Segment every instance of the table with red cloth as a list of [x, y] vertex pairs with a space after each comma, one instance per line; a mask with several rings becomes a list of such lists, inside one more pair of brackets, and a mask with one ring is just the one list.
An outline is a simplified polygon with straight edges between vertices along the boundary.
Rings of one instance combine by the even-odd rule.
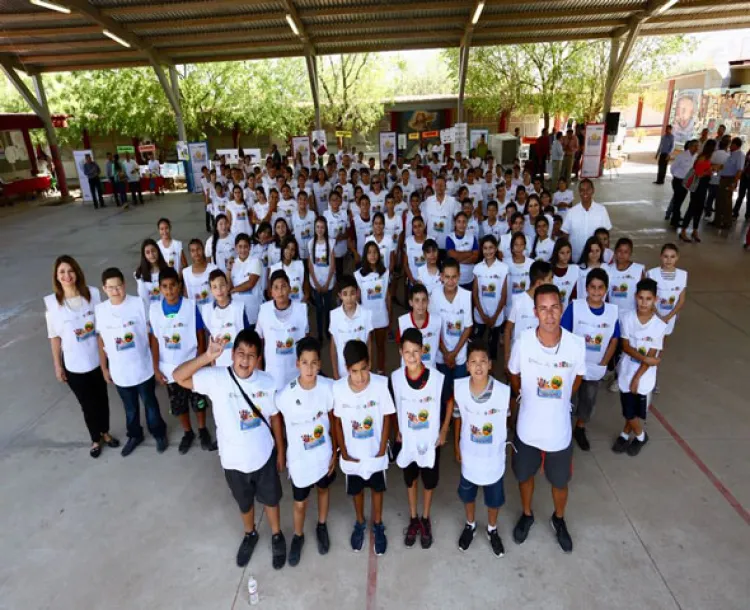
[[45, 192], [51, 188], [51, 176], [38, 176], [31, 178], [18, 180], [0, 185], [3, 196], [9, 198], [16, 195], [31, 194]]
[[[149, 177], [144, 176], [140, 178], [141, 191], [146, 192], [151, 191], [151, 180], [154, 180], [159, 191], [163, 190], [164, 180], [163, 176]], [[109, 195], [115, 194], [114, 193], [113, 183], [108, 180], [103, 180], [103, 193]], [[129, 185], [127, 188], [129, 191]]]

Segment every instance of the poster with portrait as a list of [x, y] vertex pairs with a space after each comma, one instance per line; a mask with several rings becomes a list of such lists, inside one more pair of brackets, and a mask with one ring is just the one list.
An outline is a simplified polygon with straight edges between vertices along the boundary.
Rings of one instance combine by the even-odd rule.
[[201, 142], [192, 142], [188, 143], [190, 171], [193, 178], [193, 192], [202, 193], [201, 177], [202, 177], [201, 167], [209, 165], [208, 144], [205, 140]]
[[303, 163], [309, 161], [310, 149], [310, 136], [294, 136], [292, 139], [292, 153], [295, 158], [298, 153], [300, 153], [303, 159]]
[[670, 122], [676, 145], [684, 145], [685, 142], [695, 137], [696, 125], [701, 105], [702, 89], [681, 89], [674, 92], [672, 107], [670, 113]]
[[93, 160], [93, 152], [89, 149], [84, 150], [77, 150], [73, 151], [74, 160], [78, 176], [83, 201], [93, 201], [92, 195], [87, 177], [85, 176], [84, 167], [86, 155], [91, 155]]
[[390, 131], [388, 132], [380, 132], [379, 143], [380, 161], [381, 167], [390, 153], [395, 161], [398, 155], [397, 150], [397, 133]]

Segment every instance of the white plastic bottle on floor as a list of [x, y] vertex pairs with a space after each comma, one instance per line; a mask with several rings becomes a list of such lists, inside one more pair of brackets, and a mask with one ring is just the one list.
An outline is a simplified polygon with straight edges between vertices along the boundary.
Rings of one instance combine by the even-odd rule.
[[248, 581], [248, 600], [250, 605], [258, 605], [259, 601], [258, 586], [257, 582], [251, 574]]

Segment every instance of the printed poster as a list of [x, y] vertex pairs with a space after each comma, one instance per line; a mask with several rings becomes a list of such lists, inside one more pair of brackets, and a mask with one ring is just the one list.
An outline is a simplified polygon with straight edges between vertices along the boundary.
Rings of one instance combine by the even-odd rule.
[[470, 132], [470, 149], [476, 149], [479, 144], [483, 143], [487, 145], [489, 138], [489, 129], [472, 129]]
[[311, 148], [310, 140], [310, 136], [296, 136], [292, 138], [292, 154], [296, 159], [297, 153], [301, 153], [303, 161], [303, 163], [308, 162]]
[[93, 201], [93, 199], [88, 180], [84, 173], [85, 155], [92, 155], [92, 159], [94, 158], [92, 150], [75, 150], [73, 152], [74, 160], [79, 180], [83, 201]]
[[390, 153], [395, 161], [397, 157], [397, 132], [380, 132], [379, 144], [380, 143], [379, 148], [381, 167]]
[[455, 152], [461, 152], [463, 156], [468, 156], [469, 148], [469, 144], [468, 123], [456, 123], [454, 126], [454, 136]]
[[201, 142], [192, 142], [188, 143], [190, 173], [193, 179], [193, 192], [202, 193], [201, 178], [202, 176], [201, 167], [209, 165], [208, 144], [205, 140]]
[[312, 140], [313, 138], [312, 146], [317, 155], [321, 156], [328, 152], [327, 143], [327, 136], [325, 130], [316, 130], [312, 132]]
[[673, 103], [670, 112], [670, 122], [676, 145], [683, 145], [686, 141], [695, 138], [701, 102], [702, 93], [702, 89], [683, 89], [674, 91]]
[[453, 144], [455, 139], [455, 128], [448, 128], [440, 130], [440, 134], [441, 144], [445, 145], [446, 144]]
[[216, 152], [219, 156], [224, 156], [226, 163], [230, 165], [236, 165], [239, 161], [239, 148], [233, 148], [231, 149], [217, 149]]
[[605, 123], [587, 123], [585, 129], [585, 133], [584, 148], [581, 163], [581, 169], [580, 173], [581, 177], [596, 178], [601, 175], [601, 161], [605, 136]]
[[176, 145], [177, 153], [177, 157], [179, 161], [189, 161], [190, 159], [187, 142], [182, 141], [178, 141]]

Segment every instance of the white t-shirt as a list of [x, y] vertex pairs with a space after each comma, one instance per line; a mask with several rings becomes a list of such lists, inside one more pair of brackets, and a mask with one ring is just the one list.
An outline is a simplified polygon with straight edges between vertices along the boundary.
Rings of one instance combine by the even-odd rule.
[[612, 226], [607, 210], [604, 206], [592, 201], [591, 205], [588, 211], [580, 203], [572, 207], [565, 216], [562, 227], [562, 231], [569, 235], [572, 251], [572, 260], [577, 261], [579, 260], [586, 241], [589, 237], [593, 236], [596, 229], [602, 227], [610, 230]]
[[85, 301], [82, 296], [74, 299], [64, 299], [62, 306], [58, 303], [54, 294], [45, 297], [46, 317], [49, 338], [60, 337], [65, 369], [74, 373], [87, 373], [100, 366], [98, 348], [95, 314], [95, 308], [101, 301], [100, 293], [97, 288], [89, 286], [91, 301]]
[[438, 289], [442, 288], [442, 282], [440, 270], [436, 269], [435, 274], [431, 273], [426, 263], [419, 268], [417, 275], [415, 279], [427, 288], [429, 296], [431, 297], [436, 288]]
[[293, 260], [289, 266], [285, 265], [281, 262], [274, 263], [269, 269], [269, 278], [277, 270], [283, 270], [288, 276], [290, 283], [290, 299], [294, 302], [300, 302], [304, 294], [303, 288], [305, 275], [304, 270], [304, 262], [301, 260]]
[[206, 257], [211, 257], [214, 263], [218, 268], [227, 273], [227, 260], [235, 261], [236, 253], [234, 245], [235, 241], [234, 237], [231, 233], [225, 237], [218, 239], [218, 245], [214, 249], [214, 236], [210, 236], [206, 242], [205, 251]]
[[164, 315], [164, 302], [158, 302], [151, 305], [149, 316], [149, 327], [159, 346], [159, 368], [170, 384], [174, 382], [173, 372], [177, 366], [197, 356], [197, 313], [195, 301], [182, 297], [179, 309], [175, 314]]
[[427, 231], [428, 237], [436, 240], [440, 249], [445, 249], [445, 242], [447, 235], [453, 231], [454, 221], [454, 217], [459, 209], [458, 204], [454, 198], [446, 194], [442, 203], [438, 202], [436, 194], [425, 200], [422, 205], [423, 215], [427, 225]]
[[590, 307], [585, 299], [577, 299], [572, 302], [573, 310], [573, 333], [585, 340], [587, 369], [585, 379], [591, 381], [597, 381], [603, 378], [607, 370], [607, 366], [599, 366], [608, 348], [618, 322], [618, 313], [617, 306], [609, 303], [604, 303], [604, 311], [598, 315], [593, 313]]
[[293, 484], [299, 488], [307, 487], [317, 482], [326, 475], [332, 456], [332, 446], [329, 414], [333, 409], [332, 380], [318, 376], [315, 387], [309, 390], [302, 388], [297, 377], [276, 394], [275, 403], [278, 410], [283, 415], [288, 445], [286, 455], [288, 468]]
[[[536, 255], [535, 260], [539, 261], [539, 260], [547, 262], [550, 260], [555, 243], [550, 237], [544, 240], [539, 240], [536, 245]], [[531, 243], [533, 249], [533, 238], [530, 243]]]
[[517, 426], [517, 434], [523, 443], [550, 452], [566, 449], [570, 445], [572, 436], [571, 421], [571, 394], [576, 377], [586, 375], [585, 345], [583, 339], [561, 328], [561, 339], [557, 346], [551, 348], [543, 347], [536, 336], [537, 330], [531, 329], [523, 333], [513, 346], [508, 367], [510, 373], [521, 376], [521, 395]]
[[298, 243], [299, 255], [300, 259], [305, 260], [309, 257], [309, 245], [310, 241], [313, 237], [314, 233], [315, 214], [308, 210], [304, 218], [300, 217], [299, 212], [295, 211], [292, 216], [291, 220], [293, 233]]
[[[509, 271], [508, 267], [505, 263], [495, 260], [489, 267], [484, 259], [473, 267], [473, 276], [477, 283], [477, 288], [478, 294], [484, 313], [490, 316], [494, 315], [502, 298], [503, 288], [506, 284]], [[474, 308], [474, 321], [478, 324], [483, 323], [477, 307]], [[496, 320], [495, 327], [501, 326], [505, 318], [504, 312], [501, 312]]]
[[404, 248], [406, 255], [406, 261], [410, 271], [415, 280], [418, 278], [419, 269], [427, 264], [425, 258], [423, 251], [423, 242], [418, 244], [413, 235], [404, 240]]
[[162, 296], [160, 291], [158, 277], [159, 279], [159, 271], [155, 272], [152, 272], [149, 279], [144, 279], [136, 278], [137, 292], [143, 303], [147, 316], [152, 303], [161, 301]]
[[254, 287], [250, 290], [239, 292], [235, 292], [233, 297], [237, 302], [242, 303], [249, 323], [256, 324], [260, 306], [263, 302], [262, 285], [261, 279], [264, 273], [261, 261], [257, 258], [250, 255], [243, 262], [239, 257], [235, 259], [231, 273], [232, 285], [236, 287], [250, 280], [254, 274], [258, 279]]
[[[674, 309], [682, 293], [686, 288], [688, 275], [686, 271], [681, 269], [676, 269], [673, 276], [668, 279], [661, 268], [657, 267], [648, 271], [647, 276], [657, 282], [657, 303], [658, 311], [661, 316], [666, 316]], [[668, 321], [666, 333], [668, 337], [673, 331], [678, 316], [674, 316]]]
[[238, 203], [233, 200], [228, 202], [226, 208], [232, 217], [231, 224], [231, 233], [235, 238], [239, 233], [244, 233], [251, 237], [253, 233], [250, 221], [250, 214], [247, 207], [244, 203]]
[[277, 310], [274, 301], [268, 301], [261, 306], [256, 327], [256, 331], [264, 341], [264, 360], [267, 372], [273, 376], [276, 389], [280, 390], [296, 376], [296, 344], [309, 333], [307, 306], [301, 303], [291, 301], [290, 307], [282, 311]]
[[[440, 317], [442, 322], [441, 335], [444, 344], [447, 349], [452, 351], [457, 345], [461, 336], [465, 330], [473, 325], [472, 312], [472, 296], [470, 292], [458, 287], [452, 302], [446, 298], [444, 289], [435, 290], [430, 297], [430, 312]], [[455, 359], [456, 365], [465, 364], [467, 356], [467, 346], [465, 342]], [[438, 350], [436, 364], [444, 363], [442, 352]]]
[[[446, 238], [446, 248], [447, 250], [451, 242], [456, 252], [467, 252], [478, 251], [478, 246], [476, 237], [467, 231], [462, 237], [458, 237], [455, 232], [451, 232]], [[473, 278], [474, 263], [460, 263], [460, 271], [459, 284], [463, 286], [472, 282]]]
[[[646, 356], [650, 349], [656, 349], [659, 353], [663, 348], [663, 342], [667, 326], [658, 316], [653, 315], [647, 323], [643, 324], [639, 321], [636, 311], [628, 311], [621, 319], [621, 337], [628, 340], [630, 347], [641, 354]], [[618, 365], [618, 384], [621, 392], [630, 393], [630, 384], [641, 363], [637, 360], [623, 353]], [[647, 395], [655, 388], [657, 367], [649, 366], [640, 378], [637, 393], [641, 395]]]
[[368, 220], [363, 220], [360, 215], [354, 213], [352, 220], [354, 228], [357, 252], [362, 256], [362, 255], [367, 238], [372, 234], [372, 213]]
[[[193, 375], [193, 390], [197, 393], [208, 396], [212, 402], [212, 411], [216, 425], [216, 436], [221, 465], [226, 470], [235, 470], [245, 473], [252, 473], [263, 467], [271, 457], [274, 446], [274, 438], [269, 428], [253, 411], [232, 379], [226, 366], [204, 367]], [[278, 413], [274, 402], [275, 388], [273, 378], [264, 371], [255, 370], [249, 378], [243, 379], [234, 374], [240, 386], [270, 425], [272, 416]]]
[[507, 290], [506, 313], [509, 317], [513, 302], [518, 296], [526, 292], [529, 287], [529, 274], [531, 266], [534, 262], [531, 258], [526, 258], [523, 263], [514, 263], [511, 257], [506, 263], [508, 265], [509, 271], [507, 282]]
[[140, 179], [140, 171], [139, 167], [137, 163], [134, 159], [130, 159], [132, 160], [122, 162], [126, 171], [128, 182], [138, 182]]
[[[328, 245], [316, 241], [310, 249], [310, 260], [312, 261], [313, 273], [320, 286], [324, 287], [328, 278], [332, 265], [334, 269], [327, 287], [330, 291], [336, 283], [335, 265], [334, 261], [335, 255], [335, 242], [331, 238]], [[311, 280], [311, 288], [316, 289]]]
[[245, 326], [245, 315], [243, 303], [233, 299], [224, 309], [220, 308], [214, 300], [201, 308], [201, 315], [206, 329], [211, 337], [215, 340], [225, 339], [226, 342], [222, 353], [216, 361], [216, 365], [225, 367], [232, 364], [232, 352], [235, 337]]
[[168, 247], [164, 245], [161, 239], [157, 243], [162, 254], [168, 266], [173, 267], [179, 274], [182, 269], [181, 255], [183, 254], [183, 245], [181, 241], [173, 239]]
[[344, 312], [343, 305], [331, 311], [330, 317], [329, 330], [336, 345], [338, 371], [341, 378], [346, 376], [346, 366], [343, 354], [344, 348], [347, 342], [351, 340], [360, 340], [367, 343], [370, 332], [373, 330], [372, 317], [370, 310], [364, 308], [358, 304], [353, 316], [351, 318]]
[[559, 207], [561, 203], [572, 204], [574, 197], [573, 193], [569, 188], [565, 191], [554, 191], [552, 198], [552, 205], [556, 207], [556, 212], [564, 219], [568, 212], [569, 208], [565, 207]]
[[335, 245], [334, 252], [334, 257], [341, 257], [345, 255], [347, 250], [347, 240], [336, 241], [338, 237], [347, 233], [349, 225], [349, 221], [346, 212], [340, 210], [335, 214], [330, 208], [323, 213], [328, 225], [329, 238], [334, 241]]
[[220, 197], [214, 193], [211, 197], [211, 211], [214, 218], [221, 214], [225, 213], [228, 202], [228, 198], [225, 196]]
[[379, 275], [377, 272], [373, 271], [363, 277], [361, 269], [356, 271], [354, 275], [360, 290], [362, 307], [370, 311], [372, 315], [372, 324], [375, 329], [387, 327], [389, 323], [387, 304], [387, 294], [390, 277], [387, 267], [383, 274]]
[[[421, 361], [426, 366], [435, 367], [436, 363], [436, 355], [439, 351], [439, 343], [442, 326], [442, 321], [439, 316], [428, 312], [426, 321], [424, 327], [417, 327], [414, 320], [412, 312], [401, 315], [398, 320], [399, 332], [399, 337], [402, 337], [404, 332], [410, 328], [415, 328], [420, 331], [423, 341]], [[405, 365], [403, 358], [401, 358], [401, 366]]]
[[209, 303], [213, 302], [214, 298], [211, 291], [208, 279], [212, 271], [218, 267], [212, 263], [207, 263], [206, 269], [201, 273], [195, 275], [192, 265], [184, 269], [182, 274], [188, 298], [193, 299], [200, 308]]
[[636, 301], [635, 296], [637, 283], [644, 277], [645, 269], [643, 265], [638, 263], [631, 263], [627, 269], [623, 270], [618, 270], [616, 264], [607, 265], [606, 271], [609, 277], [609, 285], [608, 298], [609, 302], [617, 305], [621, 321], [624, 315], [628, 311], [635, 310], [636, 306]]
[[508, 321], [514, 323], [513, 336], [512, 338], [513, 342], [517, 341], [522, 333], [529, 329], [536, 329], [538, 326], [538, 320], [534, 312], [534, 299], [525, 292], [516, 297], [513, 301]]
[[400, 236], [404, 229], [403, 222], [403, 215], [395, 212], [393, 217], [389, 217], [387, 213], [384, 213], [385, 221], [385, 236], [389, 241], [392, 250], [397, 250]]
[[508, 233], [508, 226], [507, 222], [498, 218], [494, 225], [490, 225], [488, 220], [484, 220], [481, 225], [480, 233], [481, 237], [488, 235], [492, 235], [500, 242], [502, 236]]
[[566, 273], [563, 277], [559, 277], [553, 273], [553, 284], [559, 288], [563, 312], [567, 308], [570, 298], [579, 278], [580, 268], [574, 264], [569, 264], [566, 269]]

